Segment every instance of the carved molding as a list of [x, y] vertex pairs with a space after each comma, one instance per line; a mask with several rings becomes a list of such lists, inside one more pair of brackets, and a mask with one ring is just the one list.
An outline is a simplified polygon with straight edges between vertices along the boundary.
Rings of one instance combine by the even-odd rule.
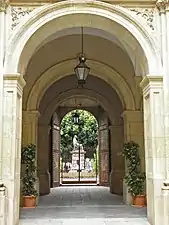
[[0, 0], [0, 12], [5, 12], [9, 4], [9, 1], [7, 0]]
[[154, 9], [152, 8], [146, 8], [148, 9], [144, 8], [130, 8], [129, 10], [134, 13], [138, 16], [139, 16], [146, 20], [147, 24], [151, 29], [152, 30], [156, 29], [154, 27], [153, 21], [154, 23]]
[[36, 8], [34, 7], [11, 7], [12, 21], [12, 26], [11, 28], [13, 29], [19, 24], [23, 17], [28, 16], [29, 16], [29, 14]]

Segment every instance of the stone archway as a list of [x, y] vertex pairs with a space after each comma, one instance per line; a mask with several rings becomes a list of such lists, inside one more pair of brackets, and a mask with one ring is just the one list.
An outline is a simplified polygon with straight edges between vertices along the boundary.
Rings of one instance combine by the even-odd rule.
[[[41, 170], [42, 176], [39, 173], [40, 182], [40, 190], [44, 193], [50, 193], [49, 179], [46, 180], [47, 185], [44, 185], [43, 190], [41, 188], [41, 184], [44, 184], [44, 182], [40, 180], [45, 176], [50, 176], [50, 174], [47, 175], [48, 163], [44, 154], [48, 155], [49, 150], [47, 145], [45, 144], [49, 142], [40, 136], [44, 137], [48, 130], [48, 124], [50, 123], [50, 119], [53, 113], [58, 114], [59, 118], [61, 108], [58, 106], [69, 99], [81, 97], [86, 98], [84, 99], [89, 99], [96, 102], [97, 101], [101, 107], [95, 107], [94, 109], [89, 107], [82, 109], [89, 111], [97, 118], [99, 126], [99, 130], [100, 138], [99, 137], [100, 144], [100, 148], [103, 151], [98, 151], [102, 154], [100, 158], [104, 158], [108, 162], [110, 151], [113, 152], [114, 150], [114, 142], [111, 149], [108, 142], [109, 140], [109, 123], [114, 124], [114, 122], [119, 120], [115, 114], [115, 110], [113, 108], [114, 103], [111, 105], [106, 99], [106, 98], [92, 91], [85, 89], [84, 88], [82, 96], [82, 89], [72, 89], [67, 91], [52, 99], [49, 105], [46, 105], [46, 102], [42, 101], [41, 104], [45, 105], [44, 111], [41, 111], [41, 116], [39, 119], [39, 126], [38, 141], [38, 154], [42, 154], [44, 156], [38, 158], [39, 163], [45, 169]], [[105, 168], [105, 175], [100, 174], [100, 184], [104, 185], [109, 184], [109, 168], [104, 166], [103, 166], [110, 163], [101, 163], [104, 171]], [[120, 139], [120, 133], [115, 132], [111, 129], [113, 137], [114, 137], [113, 142], [116, 139], [120, 140], [120, 143], [116, 142], [116, 154], [120, 149], [123, 142], [123, 138]], [[53, 130], [57, 135], [59, 141], [59, 136], [57, 126], [59, 129], [60, 123], [57, 119], [55, 122], [55, 127]], [[114, 179], [112, 186], [117, 186], [122, 183], [120, 179], [117, 176], [116, 183]], [[120, 159], [119, 160], [120, 156], [116, 156], [115, 153], [112, 161], [117, 163]], [[116, 124], [116, 130], [120, 128], [123, 132], [123, 124]], [[119, 192], [115, 193], [123, 193], [122, 189], [122, 185], [120, 185]], [[74, 107], [70, 109], [68, 107], [68, 111], [76, 108], [75, 104]], [[59, 175], [59, 168], [57, 171], [57, 178]], [[98, 109], [102, 107], [103, 112]], [[59, 154], [59, 147], [57, 147], [57, 151]], [[57, 89], [56, 85], [53, 89]], [[112, 189], [114, 193], [116, 189]], [[105, 158], [105, 153], [108, 156]], [[43, 127], [42, 131], [39, 130]], [[110, 122], [107, 122], [109, 118]], [[58, 143], [57, 139], [55, 143]], [[56, 109], [59, 107], [58, 111]], [[118, 114], [120, 115], [122, 111]], [[120, 171], [124, 174], [122, 170]], [[104, 152], [104, 155], [101, 153]], [[61, 84], [58, 85], [61, 86]], [[66, 110], [66, 108], [63, 109]], [[121, 135], [122, 137], [122, 132]], [[120, 169], [120, 164], [119, 167]], [[116, 169], [117, 171], [117, 166]], [[114, 170], [115, 172], [115, 167]], [[121, 177], [120, 173], [119, 174]]]
[[[20, 161], [21, 133], [21, 125], [22, 91], [24, 84], [23, 77], [30, 59], [39, 46], [44, 41], [55, 32], [74, 26], [75, 27], [83, 26], [96, 28], [109, 33], [121, 39], [121, 43], [125, 46], [125, 41], [127, 41], [129, 47], [133, 47], [138, 50], [141, 64], [145, 65], [144, 67], [143, 80], [141, 85], [143, 90], [144, 104], [144, 116], [145, 134], [144, 134], [146, 154], [146, 163], [148, 207], [148, 217], [150, 222], [155, 225], [160, 223], [162, 197], [160, 192], [162, 182], [164, 179], [164, 172], [165, 166], [162, 158], [158, 150], [158, 144], [159, 142], [164, 153], [164, 127], [163, 114], [158, 112], [160, 108], [163, 113], [163, 100], [162, 102], [163, 93], [162, 76], [160, 76], [162, 69], [160, 57], [156, 43], [142, 23], [128, 12], [120, 7], [97, 1], [96, 2], [90, 1], [85, 2], [81, 1], [66, 1], [42, 7], [30, 14], [30, 18], [25, 24], [21, 24], [12, 37], [6, 54], [4, 78], [4, 117], [3, 126], [4, 130], [3, 147], [9, 150], [3, 154], [3, 165], [5, 165], [7, 157], [10, 170], [3, 169], [2, 173], [2, 177], [8, 192], [7, 198], [12, 202], [7, 211], [7, 215], [13, 215], [13, 217], [9, 217], [9, 224], [16, 224], [19, 216], [19, 194], [20, 178], [18, 174], [20, 174], [20, 166], [17, 166]], [[36, 107], [29, 112], [27, 126], [32, 120], [32, 139], [34, 138], [33, 131], [35, 135], [37, 129], [36, 125], [38, 113]], [[12, 134], [7, 134], [9, 130], [13, 130]], [[9, 153], [13, 156], [10, 160], [8, 156]], [[120, 92], [122, 97], [125, 96], [124, 92]], [[132, 51], [128, 51], [130, 57]], [[38, 94], [42, 96], [43, 92]], [[127, 108], [126, 110], [132, 110]]]
[[[80, 26], [97, 28], [104, 31], [104, 30], [120, 39], [123, 44], [127, 37], [128, 45], [137, 48], [141, 50], [140, 59], [144, 62], [147, 74], [156, 75], [158, 70], [159, 75], [162, 71], [161, 63], [156, 42], [147, 30], [148, 30], [147, 25], [144, 29], [145, 24], [129, 13], [126, 9], [98, 1], [93, 3], [89, 0], [88, 3], [79, 1], [70, 2], [66, 1], [51, 5], [45, 6], [31, 13], [30, 18], [26, 23], [21, 24], [19, 28], [15, 31], [10, 41], [10, 44], [6, 56], [5, 73], [20, 73], [24, 76], [26, 68], [31, 57], [36, 50], [40, 45], [45, 40], [55, 32], [70, 27], [80, 27]], [[81, 18], [80, 14], [88, 15]], [[114, 34], [113, 30], [116, 30], [116, 35]], [[131, 56], [131, 51], [127, 53]], [[31, 38], [31, 42], [29, 42], [30, 36]], [[45, 32], [47, 28], [48, 32]], [[113, 29], [111, 29], [113, 25]]]
[[[30, 110], [37, 109], [43, 96], [46, 91], [51, 85], [59, 80], [64, 77], [68, 76], [73, 73], [72, 72], [72, 67], [73, 69], [76, 64], [76, 60], [68, 60], [66, 61], [56, 65], [43, 73], [33, 86], [29, 94], [26, 99], [27, 100], [23, 102], [25, 110]], [[129, 110], [135, 110], [136, 107], [134, 97], [132, 92], [129, 86], [123, 78], [112, 68], [102, 63], [93, 61], [94, 60], [88, 60], [88, 66], [90, 66], [91, 70], [91, 75], [98, 77], [102, 79], [106, 82], [111, 84], [112, 88], [115, 89], [123, 105], [123, 107]]]

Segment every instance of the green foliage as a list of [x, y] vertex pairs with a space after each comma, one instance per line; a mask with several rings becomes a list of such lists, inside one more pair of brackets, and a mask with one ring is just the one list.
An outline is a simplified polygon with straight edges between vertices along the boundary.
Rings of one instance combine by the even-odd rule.
[[24, 175], [22, 179], [23, 183], [23, 186], [22, 191], [24, 196], [36, 196], [37, 194], [37, 192], [35, 188], [36, 176], [36, 168], [35, 164], [36, 156], [36, 147], [34, 144], [30, 144], [22, 148], [21, 157], [21, 162], [23, 165], [25, 170], [24, 171]]
[[129, 142], [124, 144], [122, 155], [123, 156], [126, 158], [127, 168], [127, 175], [123, 178], [125, 178], [125, 181], [129, 188], [129, 191], [133, 197], [134, 196], [144, 194], [144, 184], [146, 177], [144, 172], [141, 172], [140, 160], [139, 151], [139, 145], [136, 143], [132, 141]]
[[73, 139], [74, 135], [77, 135], [78, 139], [78, 143], [83, 144], [83, 146], [86, 151], [86, 157], [91, 158], [95, 157], [93, 156], [94, 152], [98, 143], [98, 125], [96, 120], [95, 117], [88, 112], [83, 110], [78, 110], [79, 118], [79, 124], [74, 124], [73, 117], [75, 110], [67, 114], [63, 119], [61, 125], [61, 153], [62, 161], [65, 162], [71, 161], [71, 152], [73, 149]]

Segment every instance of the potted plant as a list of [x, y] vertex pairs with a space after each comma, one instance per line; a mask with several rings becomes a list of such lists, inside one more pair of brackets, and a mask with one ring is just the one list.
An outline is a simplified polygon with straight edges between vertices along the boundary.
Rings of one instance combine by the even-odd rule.
[[132, 141], [125, 143], [123, 148], [122, 155], [123, 156], [126, 158], [127, 168], [127, 173], [125, 177], [124, 177], [126, 184], [127, 184], [129, 193], [132, 195], [133, 199], [133, 204], [137, 206], [145, 206], [146, 204], [146, 198], [144, 190], [145, 185], [145, 181], [146, 177], [144, 172], [141, 172], [140, 160], [139, 151], [139, 145], [136, 143]]
[[37, 192], [35, 188], [36, 176], [36, 164], [35, 166], [36, 160], [36, 147], [34, 144], [30, 144], [22, 148], [21, 159], [21, 163], [23, 164], [24, 168], [24, 174], [22, 180], [22, 184], [23, 202], [23, 206], [29, 208], [35, 207], [36, 205], [36, 200]]

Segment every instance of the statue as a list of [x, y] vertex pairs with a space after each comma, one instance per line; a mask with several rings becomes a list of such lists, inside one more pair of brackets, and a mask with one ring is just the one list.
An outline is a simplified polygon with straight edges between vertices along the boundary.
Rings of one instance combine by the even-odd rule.
[[[72, 153], [72, 166], [71, 170], [73, 171], [74, 170], [78, 170], [80, 168], [82, 170], [84, 170], [85, 166], [84, 164], [85, 160], [85, 153], [86, 153], [83, 148], [83, 145], [79, 143], [77, 139], [77, 135], [74, 135], [73, 140], [73, 149], [71, 153]], [[79, 163], [80, 161], [80, 165]]]
[[76, 134], [73, 138], [73, 145], [74, 149], [80, 146], [79, 145], [79, 144], [77, 140], [77, 136]]
[[76, 149], [80, 147], [81, 150], [83, 150], [83, 145], [79, 143], [77, 139], [77, 135], [76, 134], [73, 138], [73, 145], [74, 149]]

